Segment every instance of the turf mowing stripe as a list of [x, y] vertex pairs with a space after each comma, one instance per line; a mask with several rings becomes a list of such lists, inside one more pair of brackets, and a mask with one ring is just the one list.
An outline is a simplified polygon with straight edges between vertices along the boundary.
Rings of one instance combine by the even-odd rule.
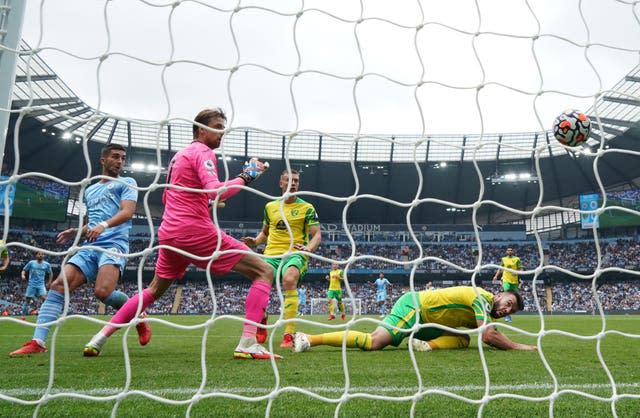
[[[351, 386], [349, 393], [367, 393], [371, 392], [378, 393], [411, 393], [417, 391], [417, 387], [409, 386], [404, 387], [394, 386], [385, 387], [379, 386]], [[122, 389], [116, 388], [99, 388], [84, 390], [69, 388], [55, 388], [49, 393], [53, 394], [64, 393], [75, 393], [92, 396], [121, 394]], [[239, 394], [261, 394], [273, 392], [273, 388], [243, 387], [233, 388], [205, 388], [204, 394], [216, 392]], [[497, 391], [553, 390], [553, 384], [523, 384], [521, 385], [493, 385], [491, 389], [493, 394]], [[15, 397], [24, 396], [38, 396], [44, 393], [44, 389], [28, 388], [19, 388], [4, 390], [0, 389], [0, 395]], [[164, 388], [145, 390], [145, 392], [156, 395], [188, 395], [196, 393], [197, 388]], [[486, 386], [476, 385], [460, 385], [458, 386], [424, 387], [423, 391], [436, 390], [453, 392], [468, 391], [484, 391]], [[611, 389], [611, 384], [576, 384], [574, 385], [560, 385], [559, 390], [573, 389], [577, 390], [600, 389]], [[344, 393], [344, 387], [299, 387], [307, 391], [322, 393]], [[640, 383], [617, 383], [616, 388], [640, 388]], [[140, 389], [131, 389], [131, 391], [140, 391]]]

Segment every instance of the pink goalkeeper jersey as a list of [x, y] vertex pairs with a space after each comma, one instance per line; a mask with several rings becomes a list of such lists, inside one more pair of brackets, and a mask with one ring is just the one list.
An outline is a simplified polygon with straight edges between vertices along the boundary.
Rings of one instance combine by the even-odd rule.
[[[204, 193], [191, 192], [168, 187], [163, 194], [163, 202], [165, 207], [161, 224], [157, 236], [162, 240], [187, 235], [207, 233], [216, 233], [216, 228], [212, 221], [208, 206], [209, 200], [216, 197], [216, 192]], [[179, 152], [171, 159], [167, 176], [167, 183], [197, 189], [217, 189], [225, 185], [245, 185], [244, 180], [237, 178], [225, 183], [219, 181], [218, 177], [216, 156], [212, 149], [200, 142], [195, 141]], [[234, 188], [226, 191], [221, 198], [227, 199], [239, 192], [240, 188]]]

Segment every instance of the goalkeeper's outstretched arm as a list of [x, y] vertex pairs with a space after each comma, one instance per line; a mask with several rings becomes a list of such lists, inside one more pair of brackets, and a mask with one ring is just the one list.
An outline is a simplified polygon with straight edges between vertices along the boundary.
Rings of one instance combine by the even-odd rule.
[[[260, 162], [257, 158], [253, 158], [244, 164], [242, 172], [233, 179], [226, 182], [221, 182], [218, 177], [217, 172], [211, 169], [214, 167], [213, 162], [209, 163], [200, 156], [201, 161], [197, 161], [198, 174], [201, 180], [205, 190], [218, 190], [226, 186], [235, 186], [248, 185], [263, 174], [268, 169], [269, 165], [267, 162]], [[234, 187], [226, 190], [220, 194], [219, 201], [225, 201], [240, 192], [240, 188]], [[218, 195], [217, 191], [208, 192], [208, 199], [215, 200]]]

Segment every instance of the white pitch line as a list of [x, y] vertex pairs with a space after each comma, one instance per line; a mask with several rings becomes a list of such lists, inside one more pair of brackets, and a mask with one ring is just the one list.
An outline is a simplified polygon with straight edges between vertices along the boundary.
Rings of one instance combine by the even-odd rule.
[[[353, 386], [349, 388], [349, 393], [373, 393], [377, 394], [384, 393], [416, 393], [418, 388], [414, 386]], [[97, 388], [85, 390], [70, 388], [54, 388], [49, 394], [74, 393], [91, 396], [100, 396], [122, 394], [123, 388]], [[492, 394], [496, 395], [496, 391], [503, 391], [507, 393], [534, 390], [553, 390], [553, 384], [536, 383], [532, 384], [510, 385], [491, 385]], [[272, 392], [274, 388], [260, 387], [234, 387], [232, 388], [205, 388], [204, 394], [220, 393], [239, 394], [264, 394]], [[423, 391], [435, 390], [453, 392], [478, 391], [485, 391], [485, 385], [458, 385], [456, 386], [424, 386]], [[145, 390], [143, 391], [154, 395], [194, 395], [198, 388], [161, 388]], [[15, 389], [0, 389], [0, 395], [15, 397], [26, 396], [40, 396], [44, 393], [44, 389], [28, 388], [17, 388]], [[600, 389], [611, 389], [611, 384], [561, 384], [559, 390], [573, 389], [577, 390]], [[317, 393], [331, 393], [340, 394], [344, 392], [344, 387], [326, 387], [299, 387], [304, 390]], [[640, 383], [616, 383], [617, 389], [628, 388], [640, 388]], [[142, 391], [139, 389], [131, 389], [131, 391]]]

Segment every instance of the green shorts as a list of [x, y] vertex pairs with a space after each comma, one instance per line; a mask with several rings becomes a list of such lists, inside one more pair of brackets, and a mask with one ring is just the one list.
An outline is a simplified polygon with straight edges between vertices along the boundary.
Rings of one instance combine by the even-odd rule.
[[[388, 315], [383, 320], [382, 326], [388, 331], [392, 338], [392, 345], [398, 347], [403, 339], [409, 336], [410, 332], [403, 332], [392, 327], [396, 327], [402, 330], [411, 329], [416, 323], [416, 316], [417, 312], [414, 303], [414, 294], [419, 303], [419, 292], [408, 292], [399, 298]], [[442, 335], [446, 331], [442, 329], [429, 327], [421, 329], [415, 333], [414, 337], [424, 341], [429, 341]]]
[[503, 282], [502, 285], [503, 291], [508, 291], [519, 292], [519, 289], [518, 284], [515, 284], [507, 282]]
[[306, 273], [308, 266], [307, 259], [303, 255], [299, 254], [293, 254], [284, 259], [280, 257], [281, 258], [264, 258], [264, 260], [274, 268], [274, 279], [277, 279], [278, 269], [282, 262], [281, 275], [282, 277], [285, 271], [292, 266], [297, 268], [299, 272], [299, 281], [303, 278]]
[[339, 302], [343, 301], [342, 300], [342, 290], [328, 290], [327, 295], [327, 299], [335, 299]]

